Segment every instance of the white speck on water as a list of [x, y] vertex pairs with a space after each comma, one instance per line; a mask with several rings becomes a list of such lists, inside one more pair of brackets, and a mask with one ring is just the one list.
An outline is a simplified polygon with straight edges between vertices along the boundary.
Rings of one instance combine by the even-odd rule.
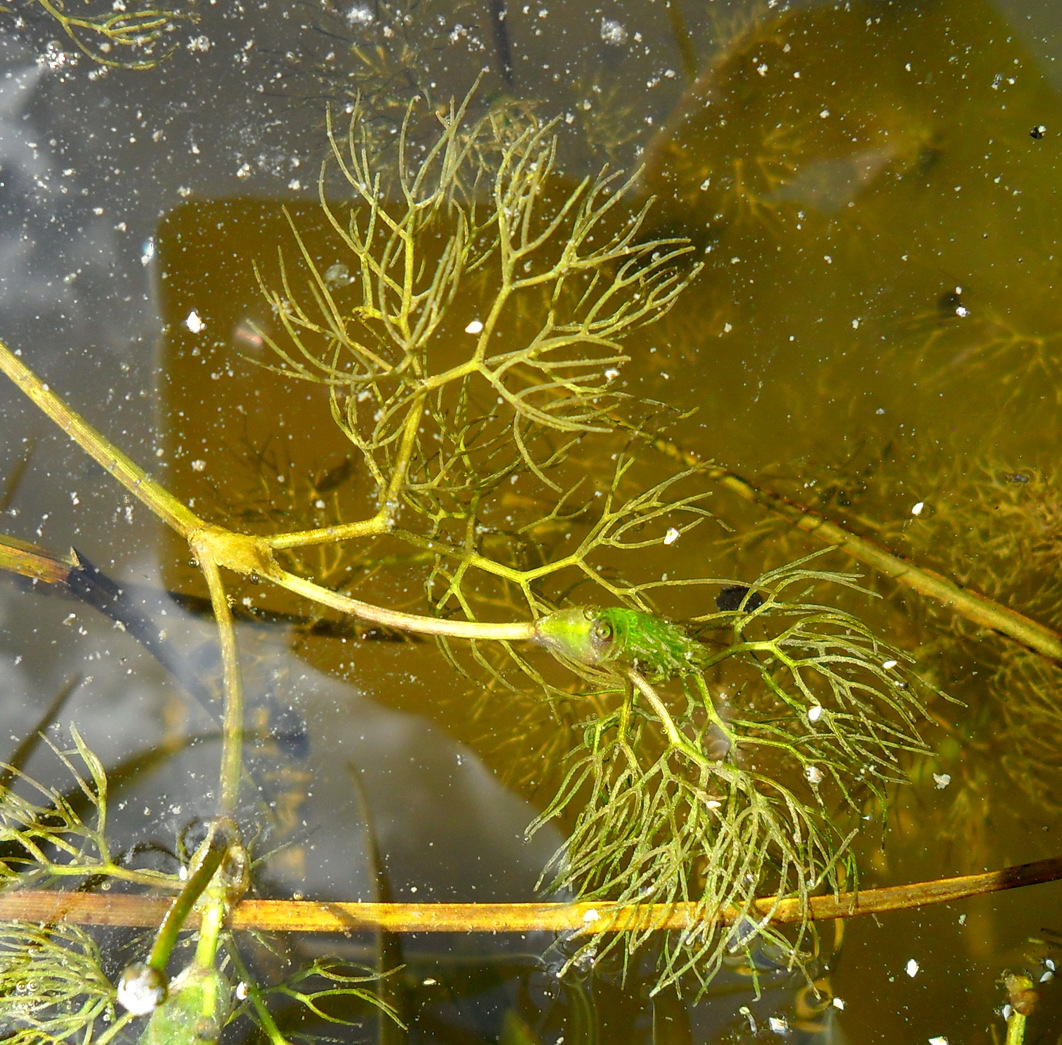
[[944, 789], [950, 784], [951, 780], [950, 774], [943, 774], [933, 773], [933, 778], [937, 789]]
[[602, 41], [613, 46], [620, 46], [627, 42], [628, 37], [628, 33], [624, 26], [619, 22], [610, 18], [602, 18], [600, 25], [600, 33]]
[[771, 1016], [768, 1021], [769, 1028], [772, 1032], [780, 1036], [787, 1036], [790, 1030], [788, 1022], [784, 1017]]
[[193, 333], [200, 333], [205, 327], [205, 323], [194, 309], [189, 313], [184, 322], [188, 330]]
[[190, 464], [191, 469], [196, 472], [203, 472], [206, 468], [206, 461], [202, 459], [195, 459]]
[[371, 9], [368, 5], [358, 3], [352, 5], [348, 11], [346, 17], [348, 25], [353, 26], [358, 25], [365, 26], [372, 23], [375, 18]]
[[481, 333], [484, 327], [482, 321], [475, 319], [470, 322], [465, 328], [465, 333], [475, 335]]
[[340, 287], [350, 285], [354, 280], [347, 266], [337, 261], [327, 269], [324, 274], [325, 281], [330, 285]]
[[947, 1038], [943, 1036], [936, 1036], [929, 1039], [928, 1040], [929, 1045], [949, 1045], [949, 1042]]
[[662, 540], [665, 545], [672, 545], [681, 535], [679, 530], [673, 527], [670, 527]]
[[807, 712], [807, 718], [810, 723], [817, 723], [821, 718], [824, 710], [822, 706], [818, 705], [812, 705]]
[[37, 65], [54, 71], [71, 64], [77, 59], [63, 51], [57, 41], [50, 41], [46, 46], [43, 53], [37, 59]]
[[247, 998], [249, 991], [248, 984], [244, 981], [240, 981], [236, 986], [234, 993], [237, 999], [242, 1001]]
[[907, 960], [905, 967], [905, 973], [911, 978], [916, 977], [919, 971], [919, 963], [913, 958]]
[[925, 502], [919, 500], [911, 509], [911, 515], [916, 517], [920, 516], [923, 511], [925, 507]]
[[886, 670], [890, 670], [894, 668], [898, 665], [898, 661], [895, 659], [890, 659], [882, 662], [882, 668]]
[[814, 786], [816, 786], [821, 783], [824, 778], [823, 772], [816, 766], [808, 766], [805, 770], [806, 779]]
[[845, 1009], [845, 1003], [844, 999], [836, 995], [832, 1000], [832, 1005], [841, 1012]]

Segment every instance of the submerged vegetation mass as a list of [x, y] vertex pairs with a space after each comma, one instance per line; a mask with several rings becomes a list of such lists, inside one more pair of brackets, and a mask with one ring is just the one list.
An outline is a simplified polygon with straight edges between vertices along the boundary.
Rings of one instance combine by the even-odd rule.
[[[565, 838], [540, 879], [550, 895], [600, 903], [563, 947], [562, 973], [650, 959], [653, 994], [703, 993], [725, 963], [810, 969], [817, 944], [811, 899], [859, 887], [860, 850], [880, 843], [896, 788], [930, 748], [924, 736], [932, 719], [949, 726], [936, 684], [911, 656], [850, 609], [872, 597], [857, 577], [803, 552], [742, 578], [712, 576], [705, 566], [713, 538], [728, 528], [714, 504], [716, 482], [739, 484], [732, 474], [678, 453], [668, 434], [676, 411], [639, 393], [625, 370], [634, 355], [652, 356], [657, 329], [701, 273], [700, 254], [682, 237], [653, 234], [653, 201], [638, 198], [639, 177], [610, 170], [571, 181], [563, 171], [556, 123], [476, 92], [442, 109], [416, 98], [396, 120], [381, 119], [364, 99], [330, 121], [318, 196], [331, 245], [325, 254], [297, 210], [286, 211], [287, 240], [252, 263], [268, 308], [254, 335], [264, 351], [252, 361], [258, 380], [317, 389], [354, 462], [337, 517], [271, 528], [268, 509], [253, 535], [226, 524], [247, 508], [235, 498], [209, 519], [162, 486], [74, 411], [2, 343], [0, 369], [100, 465], [185, 541], [206, 585], [221, 652], [221, 752], [215, 816], [176, 844], [164, 871], [141, 869], [111, 852], [107, 772], [75, 729], [71, 749], [51, 748], [74, 782], [70, 793], [34, 781], [13, 761], [0, 784], [0, 876], [3, 887], [174, 894], [146, 955], [105, 977], [96, 939], [83, 929], [6, 922], [0, 934], [0, 982], [9, 988], [3, 1015], [19, 1041], [119, 1040], [134, 1017], [149, 1017], [143, 1040], [218, 1040], [228, 1022], [248, 1018], [272, 1043], [293, 1040], [280, 1013], [292, 1004], [322, 1024], [353, 1022], [373, 1003], [398, 1023], [385, 979], [374, 992], [364, 969], [317, 956], [286, 978], [261, 975], [229, 919], [256, 880], [255, 826], [245, 809], [248, 735], [233, 594], [244, 580], [255, 583], [254, 607], [292, 619], [293, 608], [432, 639], [454, 668], [449, 685], [511, 725], [512, 772], [542, 809], [529, 831], [556, 823]], [[612, 919], [654, 905], [687, 906], [687, 928], [661, 933], [651, 914], [617, 932]], [[1002, 668], [1012, 685], [1058, 668], [1031, 651]], [[30, 545], [3, 547], [29, 574]], [[771, 919], [786, 904], [797, 910], [785, 927]], [[409, 644], [410, 661], [430, 656], [430, 646]], [[1020, 757], [1048, 757], [1028, 738]]]
[[[558, 175], [552, 125], [496, 112], [474, 118], [471, 98], [441, 117], [433, 141], [414, 141], [411, 114], [398, 134], [390, 173], [370, 162], [376, 140], [358, 109], [344, 134], [329, 137], [349, 201], [338, 207], [321, 191], [326, 213], [349, 254], [349, 278], [338, 283], [323, 272], [292, 221], [293, 254], [283, 247], [281, 286], [265, 290], [276, 314], [271, 368], [287, 379], [325, 383], [332, 415], [372, 477], [365, 516], [313, 530], [250, 537], [207, 524], [139, 474], [136, 491], [187, 537], [220, 605], [226, 602], [218, 566], [259, 577], [339, 611], [403, 630], [471, 646], [465, 670], [503, 683], [514, 700], [549, 697], [577, 708], [568, 770], [542, 821], [570, 814], [573, 830], [553, 865], [554, 885], [585, 897], [628, 902], [694, 902], [704, 928], [673, 936], [661, 964], [659, 987], [692, 973], [706, 984], [725, 953], [785, 939], [762, 918], [732, 937], [716, 920], [725, 910], [747, 915], [757, 897], [838, 890], [852, 875], [850, 843], [862, 815], [902, 776], [901, 754], [924, 750], [917, 727], [923, 691], [905, 659], [852, 616], [815, 600], [815, 590], [852, 581], [803, 561], [763, 574], [735, 607], [717, 612], [711, 602], [718, 579], [658, 573], [647, 554], [711, 522], [702, 468], [686, 469], [645, 487], [636, 482], [651, 432], [631, 417], [648, 406], [611, 387], [624, 361], [623, 339], [669, 310], [693, 273], [683, 241], [644, 239], [645, 208], [628, 208], [625, 179], [606, 173], [566, 189]], [[414, 613], [377, 605], [295, 573], [302, 549], [350, 541], [353, 560], [373, 556], [363, 544], [384, 537], [422, 555], [423, 609]], [[234, 814], [239, 788], [239, 664], [229, 660], [221, 816]], [[4, 368], [56, 416], [55, 401], [8, 355]], [[667, 620], [671, 594], [703, 609], [683, 628]], [[569, 669], [559, 676], [531, 653], [539, 645]], [[113, 473], [118, 451], [84, 440]], [[613, 473], [602, 481], [587, 464], [612, 457]], [[787, 947], [797, 963], [807, 923]], [[645, 935], [610, 935], [633, 950]]]

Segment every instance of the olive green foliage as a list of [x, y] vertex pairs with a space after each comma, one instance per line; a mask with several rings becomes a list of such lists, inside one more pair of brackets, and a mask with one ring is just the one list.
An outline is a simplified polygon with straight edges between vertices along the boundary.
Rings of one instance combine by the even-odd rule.
[[[694, 901], [709, 927], [668, 939], [656, 986], [680, 983], [688, 971], [706, 985], [727, 952], [783, 941], [761, 916], [730, 933], [711, 924], [726, 907], [747, 916], [757, 896], [838, 889], [851, 869], [849, 846], [866, 809], [879, 810], [888, 786], [902, 777], [902, 753], [924, 751], [917, 727], [921, 697], [907, 660], [853, 616], [812, 598], [823, 585], [854, 587], [849, 576], [817, 570], [804, 561], [762, 575], [740, 609], [705, 614], [684, 628], [659, 615], [660, 602], [700, 592], [702, 606], [721, 581], [655, 572], [650, 556], [711, 520], [708, 485], [698, 468], [643, 482], [655, 424], [634, 419], [648, 410], [611, 388], [625, 358], [623, 340], [667, 311], [696, 270], [683, 263], [685, 243], [642, 238], [647, 207], [628, 202], [631, 181], [606, 172], [571, 185], [560, 175], [553, 126], [503, 108], [475, 116], [468, 98], [423, 138], [420, 106], [412, 105], [381, 166], [379, 131], [358, 106], [345, 135], [331, 133], [332, 159], [348, 201], [340, 206], [323, 173], [322, 204], [348, 255], [316, 259], [293, 221], [294, 252], [281, 250], [281, 284], [267, 290], [280, 332], [264, 332], [284, 375], [327, 384], [333, 418], [362, 456], [377, 491], [370, 518], [326, 535], [395, 537], [422, 566], [427, 601], [434, 615], [477, 621], [503, 613], [538, 617], [535, 638], [579, 679], [576, 685], [512, 644], [472, 642], [476, 688], [521, 706], [519, 667], [536, 696], [549, 694], [572, 728], [557, 727], [553, 754], [567, 764], [558, 793], [537, 824], [562, 816], [573, 826], [551, 867], [554, 887], [588, 897], [633, 902]], [[578, 960], [622, 943], [630, 954], [647, 934], [592, 936]], [[785, 950], [798, 964], [805, 925]], [[570, 603], [615, 602], [597, 610]]]
[[[1017, 460], [991, 456], [972, 464], [969, 456], [946, 442], [936, 446], [919, 443], [915, 454], [899, 444], [868, 461], [839, 463], [815, 488], [814, 509], [826, 512], [839, 506], [877, 541], [911, 561], [954, 579], [964, 587], [1057, 630], [1062, 621], [1059, 609], [1062, 583], [1058, 569], [1062, 523], [1058, 468], [1046, 448], [1039, 466], [1028, 454]], [[1009, 778], [1028, 808], [1054, 812], [1059, 809], [1057, 753], [1062, 743], [1062, 722], [1057, 699], [1060, 669], [1057, 663], [1012, 643], [972, 620], [922, 601], [891, 596], [880, 609], [883, 619], [923, 637], [933, 656], [937, 675], [966, 681], [949, 687], [969, 705], [961, 714], [940, 716], [950, 735], [932, 769], [920, 767], [921, 778], [934, 787], [930, 772], [946, 773], [953, 782], [936, 800], [949, 808], [940, 832], [967, 853], [980, 847], [987, 860], [991, 841], [989, 815], [1000, 783]], [[788, 529], [773, 521], [741, 534], [739, 541], [787, 548], [798, 546]], [[1008, 794], [999, 810], [1012, 810], [1013, 795]]]
[[[374, 0], [373, 4], [355, 5], [337, 0], [319, 0], [312, 15], [327, 42], [327, 52], [320, 58], [307, 49], [297, 58], [296, 69], [316, 82], [329, 99], [359, 99], [378, 119], [399, 124], [408, 114], [408, 99], [415, 95], [428, 96], [437, 75], [449, 72], [452, 78], [461, 41], [439, 31], [441, 24], [456, 24], [454, 35], [459, 35], [461, 26], [479, 26], [486, 20], [484, 8], [473, 0]], [[476, 51], [476, 62], [469, 65], [470, 70], [482, 67], [483, 51]], [[485, 36], [485, 29], [475, 36]]]
[[[341, 258], [314, 259], [293, 223], [296, 251], [281, 250], [281, 284], [265, 290], [275, 310], [279, 332], [264, 332], [285, 376], [328, 384], [333, 417], [359, 454], [376, 488], [369, 519], [331, 532], [340, 536], [387, 535], [428, 566], [426, 585], [433, 613], [477, 620], [500, 611], [537, 617], [574, 583], [585, 580], [612, 594], [622, 590], [589, 560], [628, 546], [637, 528], [654, 522], [686, 529], [708, 517], [705, 492], [672, 494], [681, 477], [670, 477], [651, 489], [633, 490], [626, 478], [637, 448], [612, 434], [626, 398], [611, 388], [625, 358], [623, 339], [668, 311], [697, 268], [682, 263], [686, 244], [642, 237], [645, 209], [625, 206], [630, 180], [610, 172], [567, 185], [560, 173], [552, 127], [503, 108], [474, 116], [468, 102], [437, 119], [434, 136], [419, 142], [413, 133], [424, 117], [416, 105], [391, 144], [394, 166], [380, 168], [379, 129], [359, 106], [344, 134], [331, 133], [333, 167], [348, 203], [336, 205], [327, 170], [322, 176], [322, 204], [347, 253]], [[612, 441], [611, 479], [590, 475], [585, 465], [588, 436]]]
[[[359, 104], [342, 133], [330, 125], [331, 160], [321, 176], [321, 202], [341, 252], [319, 258], [293, 216], [275, 285], [260, 277], [274, 316], [261, 334], [274, 353], [269, 368], [292, 381], [324, 384], [333, 418], [363, 465], [368, 484], [333, 526], [255, 538], [201, 525], [186, 506], [168, 507], [203, 561], [219, 623], [227, 682], [223, 796], [233, 808], [240, 780], [238, 653], [217, 563], [264, 576], [325, 605], [394, 627], [444, 636], [444, 648], [495, 705], [507, 698], [515, 736], [527, 704], [557, 711], [555, 765], [541, 765], [559, 789], [536, 824], [562, 818], [569, 838], [548, 869], [556, 889], [624, 903], [691, 901], [703, 919], [696, 930], [667, 937], [655, 986], [704, 988], [728, 953], [777, 946], [795, 964], [802, 963], [810, 923], [785, 938], [751, 907], [758, 897], [839, 889], [853, 871], [851, 840], [902, 773], [901, 756], [924, 750], [916, 725], [922, 697], [907, 660], [853, 616], [822, 601], [822, 588], [853, 589], [853, 579], [802, 560], [761, 574], [735, 609], [706, 612], [724, 581], [697, 573], [712, 516], [706, 466], [663, 474], [653, 446], [667, 410], [616, 388], [629, 351], [648, 349], [640, 330], [669, 311], [697, 271], [682, 240], [649, 238], [643, 231], [650, 203], [631, 203], [634, 178], [607, 171], [572, 182], [561, 171], [553, 125], [505, 106], [479, 109], [471, 96], [443, 113], [414, 101], [398, 129]], [[95, 817], [89, 827], [59, 792], [39, 786], [40, 806], [11, 797], [14, 847], [8, 874], [116, 878], [159, 884], [113, 859], [105, 839], [106, 777], [75, 733], [75, 757], [59, 751]], [[208, 1013], [210, 1037], [220, 1031], [229, 968], [241, 960], [222, 924], [229, 897], [205, 905], [196, 954], [157, 1022], [188, 1029], [192, 1015]], [[412, 613], [367, 602], [364, 580], [394, 566], [423, 584]], [[295, 982], [286, 994], [324, 1017], [327, 1001], [364, 989], [317, 965], [331, 985]], [[341, 546], [349, 548], [341, 594], [305, 579], [317, 561], [305, 551]], [[619, 947], [628, 957], [649, 939], [649, 930], [617, 935], [591, 923], [577, 962]], [[270, 1032], [267, 989], [250, 986], [247, 1011]], [[739, 920], [731, 931], [715, 918], [725, 912]], [[155, 944], [171, 945], [164, 923]]]
[[[3, 765], [3, 783], [0, 787], [0, 884], [38, 887], [61, 880], [83, 883], [110, 880], [145, 885], [175, 884], [175, 877], [129, 867], [112, 854], [106, 836], [107, 779], [102, 765], [73, 728], [71, 749], [49, 742], [52, 751], [68, 774], [73, 786], [65, 791], [40, 783], [12, 766]], [[60, 1041], [111, 1041], [130, 1020], [116, 1005], [114, 989], [102, 970], [100, 948], [91, 935], [74, 925], [49, 926], [12, 922], [0, 924], [0, 1026], [18, 1045], [39, 1045]]]
[[65, 750], [49, 740], [49, 747], [71, 776], [74, 786], [69, 792], [40, 783], [12, 766], [3, 764], [5, 784], [0, 787], [0, 881], [17, 879], [22, 885], [42, 885], [60, 879], [99, 875], [149, 886], [172, 880], [169, 876], [127, 868], [113, 855], [106, 835], [107, 779], [103, 766], [75, 729], [71, 729], [73, 747]]
[[48, 926], [19, 922], [0, 923], [0, 1026], [4, 1033], [4, 1041], [16, 1045], [32, 1045], [68, 1041], [94, 1042], [100, 1045], [115, 1039], [123, 1032], [131, 1017], [116, 1010], [113, 987], [102, 972], [99, 947], [91, 935], [79, 927], [71, 925]]
[[1058, 699], [1062, 689], [1062, 667], [1026, 651], [1016, 651], [1004, 660], [992, 682], [993, 694], [999, 699], [1002, 711], [1006, 744], [1002, 764], [1012, 779], [1018, 783], [1034, 807], [1057, 813], [1062, 809], [1062, 795], [1059, 788], [1058, 754], [1062, 746], [1062, 702]]
[[386, 1013], [395, 1023], [399, 1022], [397, 1013], [383, 1001], [373, 986], [378, 980], [378, 976], [352, 973], [349, 967], [331, 958], [318, 958], [296, 970], [286, 980], [264, 989], [252, 987], [244, 1004], [244, 1010], [254, 1010], [259, 1021], [268, 1028], [270, 1020], [269, 1011], [279, 1009], [285, 1002], [307, 1010], [324, 1023], [335, 1025], [349, 1025], [356, 1016], [363, 1016], [376, 1010]]
[[[856, 617], [808, 599], [811, 589], [828, 583], [850, 585], [848, 576], [815, 570], [800, 562], [765, 574], [751, 587], [763, 601], [746, 599], [742, 608], [708, 615], [699, 622], [706, 645], [695, 642], [688, 631], [649, 615], [628, 610], [562, 611], [539, 622], [548, 645], [575, 666], [581, 662], [599, 695], [611, 676], [617, 699], [611, 709], [589, 720], [561, 789], [536, 826], [563, 814], [575, 817], [568, 843], [552, 862], [553, 887], [574, 890], [579, 896], [635, 902], [694, 902], [707, 922], [728, 908], [737, 913], [739, 930], [706, 929], [674, 935], [665, 943], [657, 989], [692, 971], [702, 984], [710, 979], [726, 955], [784, 941], [750, 906], [759, 895], [794, 895], [805, 900], [821, 886], [838, 889], [854, 870], [849, 850], [865, 808], [875, 808], [902, 774], [902, 753], [925, 751], [917, 729], [922, 700], [906, 656], [877, 639]], [[579, 961], [615, 946], [616, 938], [603, 933], [575, 955]], [[799, 965], [802, 929], [784, 952]], [[648, 940], [648, 932], [627, 939], [628, 949]]]
[[54, 19], [77, 49], [101, 65], [135, 69], [151, 69], [167, 56], [177, 44], [171, 40], [179, 22], [192, 18], [189, 13], [163, 6], [157, 7], [135, 3], [116, 5], [94, 12], [84, 10], [84, 4], [78, 0], [33, 0]]
[[[100, 761], [73, 727], [69, 750], [49, 741], [50, 748], [71, 779], [66, 791], [41, 784], [15, 767], [3, 765], [5, 783], [0, 789], [0, 885], [41, 887], [61, 882], [80, 890], [109, 889], [123, 882], [125, 888], [177, 891], [195, 872], [196, 859], [171, 873], [136, 866], [136, 861], [111, 852], [107, 839], [108, 779]], [[338, 1024], [360, 1020], [371, 1007], [392, 1013], [371, 988], [373, 973], [323, 956], [280, 982], [259, 982], [259, 974], [243, 962], [233, 936], [221, 929], [219, 946], [209, 948], [208, 963], [196, 956], [169, 981], [167, 995], [144, 1026], [140, 1041], [166, 1043], [216, 1040], [226, 1022], [247, 1017], [279, 1042], [286, 1040], [269, 1008], [304, 1009]], [[23, 1045], [44, 1045], [64, 1041], [104, 1043], [127, 1039], [132, 1014], [124, 1011], [104, 970], [100, 946], [93, 936], [77, 926], [0, 922], [0, 1024], [6, 1040]], [[233, 1007], [232, 967], [246, 983], [245, 1000]], [[223, 862], [218, 888], [230, 888], [234, 862], [231, 853]], [[323, 1015], [324, 1008], [338, 1002], [345, 1004], [334, 1016]], [[198, 935], [198, 950], [203, 950], [203, 936]], [[205, 1012], [212, 1014], [208, 1027], [204, 1021]]]

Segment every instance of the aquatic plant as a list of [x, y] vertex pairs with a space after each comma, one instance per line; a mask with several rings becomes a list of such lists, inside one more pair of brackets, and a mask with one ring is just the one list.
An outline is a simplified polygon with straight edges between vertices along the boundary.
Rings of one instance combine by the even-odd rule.
[[102, 971], [102, 958], [99, 946], [91, 934], [80, 926], [35, 924], [27, 922], [0, 922], [0, 1023], [5, 1029], [5, 1040], [20, 1045], [71, 1040], [94, 1041], [102, 1045], [123, 1033], [133, 1018], [130, 1014], [117, 1012], [113, 987]]
[[[377, 167], [378, 130], [360, 106], [341, 133], [330, 126], [331, 161], [347, 190], [337, 204], [322, 173], [322, 207], [346, 253], [344, 278], [314, 255], [293, 216], [290, 245], [280, 247], [278, 285], [261, 279], [275, 319], [260, 335], [274, 355], [265, 367], [284, 379], [325, 385], [332, 417], [365, 467], [370, 484], [348, 522], [263, 535], [241, 534], [198, 516], [103, 438], [5, 348], [0, 367], [112, 475], [186, 540], [208, 586], [221, 644], [225, 699], [218, 813], [146, 962], [132, 965], [122, 986], [137, 1010], [220, 1033], [228, 1008], [222, 923], [247, 884], [237, 809], [243, 761], [242, 677], [225, 569], [387, 628], [437, 637], [469, 674], [520, 700], [566, 702], [574, 737], [559, 791], [539, 820], [571, 819], [570, 836], [551, 866], [555, 887], [626, 904], [692, 902], [694, 927], [667, 937], [655, 986], [706, 985], [726, 955], [770, 945], [798, 966], [811, 928], [811, 895], [855, 879], [852, 842], [868, 811], [878, 814], [908, 752], [925, 751], [918, 727], [923, 693], [909, 661], [854, 616], [823, 602], [823, 589], [854, 587], [852, 577], [800, 561], [764, 572], [735, 600], [735, 583], [701, 575], [671, 548], [711, 524], [709, 466], [682, 467], [658, 477], [659, 408], [615, 389], [631, 335], [669, 310], [694, 274], [684, 241], [644, 236], [648, 205], [629, 204], [630, 178], [606, 171], [570, 186], [560, 177], [553, 125], [507, 111], [476, 114], [470, 97], [439, 116], [433, 141], [414, 141], [416, 102], [395, 135], [392, 168]], [[346, 591], [297, 572], [304, 549], [350, 547], [348, 563], [372, 564], [381, 539], [416, 563], [424, 592], [410, 611], [362, 597], [356, 571]], [[622, 945], [628, 957], [648, 941], [653, 924], [616, 934], [604, 918], [587, 922], [589, 939], [574, 962]], [[182, 981], [166, 981], [166, 959], [194, 903], [203, 907], [195, 958]], [[756, 905], [764, 893], [795, 898], [798, 929], [787, 938]], [[102, 848], [92, 867], [113, 873]]]
[[[462, 67], [461, 58], [454, 57], [465, 49], [477, 59], [467, 64], [470, 85], [483, 63], [482, 55], [498, 46], [481, 23], [483, 12], [470, 0], [376, 0], [371, 5], [323, 0], [312, 14], [316, 29], [327, 50], [319, 56], [309, 47], [292, 56], [296, 74], [310, 79], [331, 101], [358, 100], [372, 111], [376, 120], [393, 127], [405, 120], [410, 96], [433, 97], [435, 80], [447, 66]], [[497, 63], [504, 68], [508, 42], [505, 36]]]
[[115, 5], [112, 9], [98, 12], [72, 10], [66, 0], [34, 0], [57, 24], [77, 49], [100, 65], [130, 69], [149, 69], [154, 67], [175, 48], [172, 36], [181, 21], [194, 20], [194, 14], [165, 6], [143, 5], [139, 3]]
[[[127, 1039], [129, 1023], [136, 1016], [149, 1016], [142, 1042], [217, 1041], [227, 1023], [245, 1016], [274, 1032], [273, 1040], [282, 1041], [265, 1000], [276, 995], [318, 1014], [336, 1001], [353, 1002], [363, 1012], [379, 1009], [393, 1017], [393, 1012], [372, 990], [373, 971], [322, 957], [284, 981], [262, 982], [240, 955], [234, 935], [221, 925], [224, 915], [247, 890], [249, 866], [235, 823], [220, 818], [206, 825], [193, 852], [184, 851], [193, 833], [176, 840], [169, 872], [151, 866], [144, 852], [113, 853], [108, 836], [109, 780], [100, 761], [73, 727], [69, 750], [47, 740], [48, 747], [70, 777], [68, 790], [40, 784], [15, 765], [3, 765], [5, 781], [0, 787], [0, 883], [5, 887], [43, 887], [67, 881], [75, 894], [86, 890], [105, 902], [111, 889], [136, 890], [129, 900], [162, 890], [175, 896], [160, 922], [148, 957], [128, 963], [114, 985], [105, 974], [101, 945], [80, 926], [26, 920], [0, 921], [0, 1024], [10, 1040], [27, 1045], [73, 1040], [101, 1043]], [[166, 971], [171, 958], [185, 949], [178, 942], [194, 909], [199, 915], [194, 951], [182, 970], [171, 977]], [[229, 975], [237, 969], [244, 985], [237, 996]]]

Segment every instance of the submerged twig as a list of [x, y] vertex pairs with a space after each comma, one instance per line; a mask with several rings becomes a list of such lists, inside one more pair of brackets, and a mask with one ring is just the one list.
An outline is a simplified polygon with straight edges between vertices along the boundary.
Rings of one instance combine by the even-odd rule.
[[[905, 559], [846, 529], [809, 508], [755, 483], [726, 468], [710, 465], [705, 470], [705, 476], [744, 499], [782, 515], [799, 528], [899, 583], [954, 610], [979, 626], [1000, 632], [1019, 644], [1062, 665], [1062, 634], [1004, 605], [959, 585], [945, 576]], [[665, 439], [658, 439], [653, 443], [659, 451], [690, 468], [700, 463], [697, 456]]]
[[[382, 929], [393, 932], [620, 932], [632, 929], [679, 930], [703, 924], [697, 916], [699, 905], [693, 903], [643, 904], [537, 902], [533, 903], [379, 903], [272, 900], [243, 900], [232, 908], [227, 924], [231, 929], [277, 932], [344, 932]], [[977, 874], [809, 898], [807, 916], [814, 920], [829, 920], [910, 909], [1062, 880], [1062, 856]], [[41, 890], [26, 890], [0, 894], [0, 920], [141, 927], [157, 927], [172, 903], [168, 898], [113, 894], [90, 894]], [[783, 897], [757, 899], [755, 909], [779, 925], [803, 921], [802, 901]], [[720, 924], [733, 924], [735, 913], [723, 911], [716, 918]], [[196, 928], [199, 916], [193, 912], [184, 927]]]

